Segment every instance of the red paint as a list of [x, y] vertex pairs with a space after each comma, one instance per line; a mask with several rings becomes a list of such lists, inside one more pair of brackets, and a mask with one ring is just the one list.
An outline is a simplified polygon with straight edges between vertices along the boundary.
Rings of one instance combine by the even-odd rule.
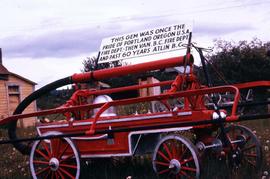
[[[90, 80], [99, 80], [154, 70], [167, 68], [176, 66], [191, 65], [191, 74], [180, 74], [172, 81], [167, 81], [153, 84], [137, 85], [101, 90], [88, 89], [75, 91], [71, 98], [62, 106], [58, 108], [49, 110], [45, 110], [33, 113], [14, 115], [0, 121], [0, 126], [14, 120], [36, 116], [41, 116], [53, 114], [64, 114], [66, 117], [66, 121], [41, 124], [37, 124], [41, 134], [51, 131], [58, 131], [64, 133], [84, 132], [86, 137], [98, 137], [103, 135], [97, 135], [95, 131], [103, 130], [107, 130], [111, 128], [116, 129], [129, 129], [139, 127], [148, 127], [153, 128], [162, 125], [176, 124], [180, 122], [194, 122], [203, 120], [211, 121], [213, 116], [214, 110], [208, 108], [205, 101], [206, 95], [216, 94], [229, 92], [234, 94], [233, 107], [229, 110], [232, 112], [222, 111], [227, 114], [226, 121], [236, 121], [239, 117], [237, 113], [237, 108], [240, 97], [239, 89], [247, 88], [251, 88], [259, 86], [270, 86], [270, 81], [265, 81], [253, 82], [233, 85], [229, 85], [209, 88], [204, 86], [201, 86], [197, 78], [193, 73], [192, 67], [193, 59], [188, 55], [189, 59], [185, 62], [185, 57], [178, 57], [152, 62], [128, 66], [100, 70], [86, 73], [72, 75], [72, 80], [76, 83], [86, 82]], [[108, 139], [86, 140], [75, 140], [78, 149], [83, 156], [104, 155], [129, 155], [130, 150], [129, 139], [130, 132], [119, 132], [114, 134], [114, 144], [108, 144]], [[117, 100], [105, 103], [95, 104], [88, 104], [87, 100], [88, 96], [93, 98], [98, 95], [114, 93], [158, 86], [165, 86], [171, 85], [171, 88], [163, 94], [152, 96], [125, 99]], [[114, 107], [152, 101], [160, 101], [167, 107], [167, 111], [153, 113], [139, 114], [133, 114], [125, 116], [117, 115], [119, 116], [101, 117], [102, 113], [112, 106]], [[216, 125], [208, 125], [192, 126], [195, 133], [204, 128], [213, 131], [217, 130]], [[182, 100], [184, 106], [173, 110], [168, 101], [172, 99]], [[201, 134], [200, 138], [207, 143], [211, 144], [213, 138], [205, 134]], [[99, 107], [99, 110], [94, 117], [88, 113]], [[75, 120], [70, 120], [72, 116]], [[161, 128], [159, 131], [165, 130]]]
[[[104, 69], [91, 72], [83, 73], [79, 74], [75, 74], [72, 76], [72, 80], [76, 83], [85, 82], [92, 80], [100, 80], [115, 77], [124, 76], [130, 74], [134, 74], [142, 72], [160, 69], [163, 69], [178, 66], [182, 66], [185, 62], [185, 56], [180, 56], [182, 57], [176, 57], [157, 61], [138, 64], [134, 65], [119, 67], [112, 68], [108, 69]], [[188, 58], [187, 63], [189, 65], [193, 64], [193, 59], [191, 55], [191, 58]]]

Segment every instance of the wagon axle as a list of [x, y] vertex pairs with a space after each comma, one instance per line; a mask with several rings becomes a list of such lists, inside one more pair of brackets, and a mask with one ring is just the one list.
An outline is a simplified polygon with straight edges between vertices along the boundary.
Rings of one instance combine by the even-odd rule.
[[176, 159], [172, 159], [169, 164], [169, 167], [167, 168], [171, 169], [174, 174], [178, 174], [180, 172], [181, 168], [181, 163]]
[[50, 159], [49, 164], [50, 167], [52, 171], [57, 171], [59, 167], [59, 160], [58, 159], [53, 157], [53, 158]]
[[202, 142], [198, 142], [196, 145], [196, 146], [200, 152], [202, 152], [206, 150], [206, 149], [210, 149], [216, 152], [218, 152], [222, 151], [223, 147], [223, 144], [221, 140], [220, 139], [217, 139], [213, 140], [211, 145], [206, 145]]
[[[208, 145], [207, 145], [200, 141], [196, 143], [196, 146], [200, 152], [202, 152], [207, 149], [211, 149], [213, 151], [217, 153], [222, 151], [224, 147], [224, 142], [223, 144], [222, 140], [218, 139], [214, 139], [212, 142], [212, 144]], [[244, 135], [240, 135], [238, 136], [237, 136], [236, 140], [231, 140], [230, 143], [233, 144], [238, 144], [236, 145], [240, 146], [244, 145], [247, 139], [246, 138]]]

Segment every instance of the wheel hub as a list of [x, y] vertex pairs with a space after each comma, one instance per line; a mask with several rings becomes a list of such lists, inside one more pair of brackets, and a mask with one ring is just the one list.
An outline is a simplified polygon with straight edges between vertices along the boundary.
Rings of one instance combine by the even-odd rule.
[[247, 139], [246, 136], [242, 135], [238, 135], [240, 136], [237, 136], [237, 140], [242, 141], [238, 143], [239, 148], [240, 147], [243, 147], [246, 143]]
[[181, 165], [179, 161], [175, 159], [172, 159], [170, 162], [169, 168], [171, 169], [174, 174], [178, 174], [181, 169]]
[[59, 160], [56, 158], [51, 158], [49, 162], [49, 165], [52, 171], [56, 171], [59, 167]]

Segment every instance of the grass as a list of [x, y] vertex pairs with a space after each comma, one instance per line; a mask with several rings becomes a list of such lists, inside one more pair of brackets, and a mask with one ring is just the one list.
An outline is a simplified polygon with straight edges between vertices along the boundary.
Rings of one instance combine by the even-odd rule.
[[[29, 158], [28, 156], [24, 156], [19, 152], [10, 144], [2, 144], [4, 145], [0, 145], [0, 154], [1, 152], [0, 159], [0, 178], [8, 178], [6, 179], [13, 178], [20, 178], [24, 179], [25, 178], [29, 178], [30, 174], [29, 169]], [[26, 129], [22, 130], [18, 130], [18, 135], [23, 136], [28, 136], [29, 137], [34, 135], [33, 129]], [[7, 130], [1, 129], [0, 132], [0, 140], [6, 140], [8, 139]]]
[[[151, 156], [137, 156], [132, 158], [128, 157], [124, 158], [113, 158], [89, 160], [88, 161], [82, 160], [81, 163], [81, 178], [104, 179], [113, 179], [126, 178], [130, 176], [134, 179], [146, 179], [157, 178], [152, 169], [151, 160]], [[264, 157], [263, 158], [263, 165], [261, 173], [257, 174], [253, 173], [247, 176], [243, 175], [231, 175], [229, 170], [226, 166], [226, 164], [212, 159], [214, 158], [206, 159], [202, 164], [203, 174], [202, 178], [212, 179], [233, 178], [250, 178], [259, 179], [268, 176], [265, 178], [270, 178], [270, 158], [270, 120], [259, 120], [257, 121], [250, 121], [242, 123], [252, 129], [256, 134], [261, 142]], [[0, 178], [30, 178], [29, 165], [29, 157], [21, 155], [13, 146], [8, 144], [9, 145], [1, 145], [0, 148], [1, 155], [0, 160]], [[0, 140], [7, 139], [7, 135], [6, 130], [2, 129], [0, 131]], [[28, 131], [32, 131], [32, 129], [29, 129], [18, 132], [24, 135], [27, 135]], [[30, 132], [31, 136], [36, 135], [32, 132]]]

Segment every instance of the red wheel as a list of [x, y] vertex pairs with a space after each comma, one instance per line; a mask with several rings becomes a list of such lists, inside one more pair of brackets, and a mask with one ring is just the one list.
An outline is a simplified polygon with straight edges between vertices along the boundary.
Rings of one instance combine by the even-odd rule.
[[[78, 179], [80, 174], [80, 161], [79, 154], [73, 142], [68, 138], [57, 138], [53, 139], [48, 139], [36, 141], [33, 146], [30, 155], [30, 167], [31, 173], [34, 179], [41, 178], [52, 178], [50, 179], [67, 178]], [[54, 132], [50, 132], [45, 135], [56, 135], [60, 133]]]
[[244, 171], [258, 171], [261, 169], [262, 163], [262, 156], [261, 145], [255, 134], [248, 128], [240, 125], [232, 125], [224, 129], [226, 133], [226, 134], [229, 138], [231, 143], [231, 149], [228, 154], [228, 163], [230, 167], [234, 170], [238, 171], [241, 167], [242, 169], [243, 167]]
[[160, 177], [169, 178], [199, 178], [200, 173], [200, 169], [198, 156], [198, 152], [195, 146], [186, 138], [181, 136], [175, 135], [170, 135], [165, 137], [158, 143], [154, 152], [152, 161], [154, 170]]

